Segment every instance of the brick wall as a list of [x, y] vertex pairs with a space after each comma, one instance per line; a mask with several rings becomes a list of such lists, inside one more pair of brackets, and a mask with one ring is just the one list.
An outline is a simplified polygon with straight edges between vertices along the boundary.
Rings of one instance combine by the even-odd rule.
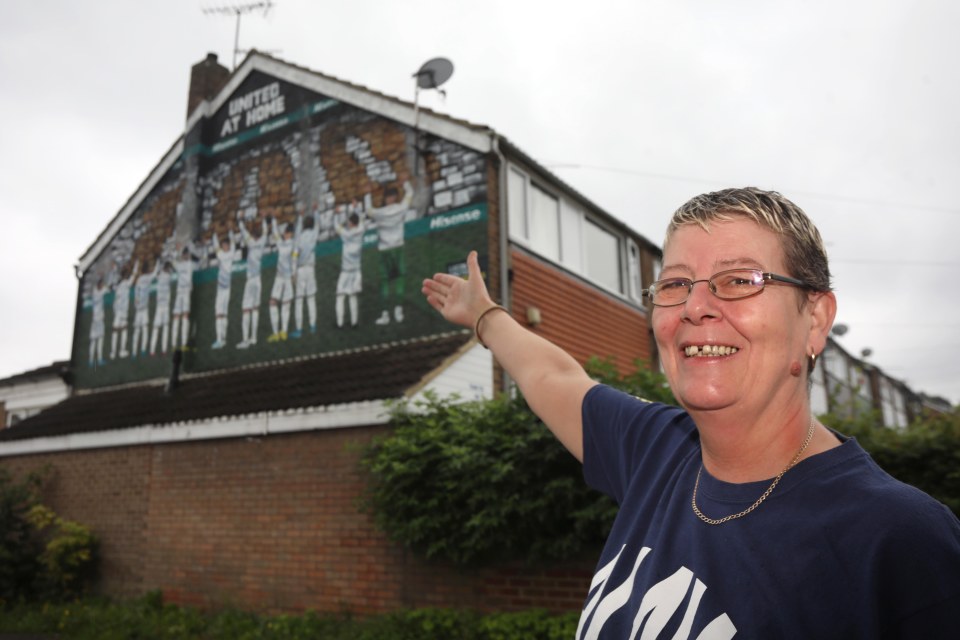
[[647, 317], [645, 312], [581, 282], [561, 270], [515, 248], [511, 253], [513, 275], [511, 309], [515, 318], [526, 326], [526, 309], [532, 305], [541, 311], [542, 322], [532, 330], [565, 349], [582, 364], [592, 356], [605, 357], [616, 354], [614, 361], [621, 372], [626, 373], [634, 370], [633, 360], [640, 359], [651, 362], [652, 339]]
[[101, 540], [101, 557], [100, 570], [103, 584], [110, 594], [120, 597], [135, 596], [148, 590], [143, 583], [147, 542], [147, 515], [152, 459], [149, 446], [59, 453], [55, 455], [27, 456], [0, 459], [0, 465], [18, 476], [51, 465], [43, 499], [62, 517], [80, 522], [92, 528]]
[[357, 464], [362, 446], [387, 427], [317, 431], [252, 439], [233, 439], [4, 458], [1, 464], [19, 474], [50, 463], [56, 473], [45, 497], [58, 513], [91, 526], [102, 539], [103, 577], [99, 591], [114, 597], [135, 596], [159, 588], [169, 601], [205, 607], [230, 605], [265, 611], [351, 611], [361, 614], [424, 606], [453, 606], [505, 611], [535, 607], [558, 611], [581, 608], [593, 569], [593, 558], [563, 566], [537, 569], [517, 565], [470, 571], [424, 561], [388, 540], [358, 508], [367, 479]]

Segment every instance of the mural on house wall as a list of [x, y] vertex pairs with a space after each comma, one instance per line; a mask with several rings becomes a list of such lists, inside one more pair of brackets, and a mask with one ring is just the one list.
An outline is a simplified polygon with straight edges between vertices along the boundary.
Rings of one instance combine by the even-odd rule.
[[418, 285], [424, 276], [442, 270], [461, 272], [467, 250], [486, 248], [487, 226], [486, 164], [483, 155], [449, 141], [415, 133], [411, 128], [254, 71], [215, 115], [188, 132], [182, 156], [149, 193], [81, 279], [81, 299], [73, 350], [73, 370], [77, 387], [104, 386], [169, 375], [172, 352], [182, 350], [184, 372], [210, 370], [352, 348], [427, 335], [451, 329], [421, 298]]

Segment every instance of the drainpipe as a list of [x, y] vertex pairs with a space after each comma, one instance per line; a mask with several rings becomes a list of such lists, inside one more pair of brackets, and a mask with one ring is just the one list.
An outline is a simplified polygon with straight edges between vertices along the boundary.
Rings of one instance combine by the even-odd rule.
[[[506, 189], [507, 175], [507, 165], [506, 160], [499, 146], [499, 136], [491, 130], [491, 148], [499, 161], [498, 176], [498, 198], [500, 267], [500, 292], [501, 304], [508, 309], [511, 309], [510, 294], [509, 264], [509, 234]], [[511, 378], [504, 369], [502, 375], [502, 391], [508, 391], [511, 386]]]
[[74, 368], [81, 360], [76, 352], [78, 341], [78, 334], [80, 326], [80, 317], [83, 310], [83, 278], [84, 274], [78, 263], [74, 265], [75, 276], [77, 280], [77, 296], [75, 310], [72, 341], [70, 351], [71, 355], [68, 367], [70, 379], [68, 383], [70, 388], [69, 393], [73, 395]]
[[180, 371], [182, 360], [182, 349], [176, 347], [173, 352], [171, 366], [171, 373], [164, 391], [166, 395], [170, 395], [178, 388], [179, 384]]

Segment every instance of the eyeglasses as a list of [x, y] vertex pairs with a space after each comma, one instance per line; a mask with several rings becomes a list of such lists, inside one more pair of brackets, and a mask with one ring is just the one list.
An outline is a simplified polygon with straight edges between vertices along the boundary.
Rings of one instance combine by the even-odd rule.
[[767, 282], [777, 282], [807, 288], [813, 288], [803, 281], [788, 277], [755, 269], [734, 269], [722, 271], [705, 280], [692, 280], [688, 278], [670, 278], [654, 282], [649, 288], [642, 291], [642, 295], [648, 297], [654, 306], [667, 307], [683, 304], [689, 297], [695, 283], [706, 282], [711, 292], [717, 297], [724, 300], [735, 300], [753, 296], [762, 292]]

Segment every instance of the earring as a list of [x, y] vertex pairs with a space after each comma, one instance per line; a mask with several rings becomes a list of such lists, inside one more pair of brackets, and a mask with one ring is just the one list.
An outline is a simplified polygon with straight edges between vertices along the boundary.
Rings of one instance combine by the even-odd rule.
[[811, 351], [809, 356], [809, 371], [811, 372], [815, 369], [816, 360], [818, 356], [811, 347]]

